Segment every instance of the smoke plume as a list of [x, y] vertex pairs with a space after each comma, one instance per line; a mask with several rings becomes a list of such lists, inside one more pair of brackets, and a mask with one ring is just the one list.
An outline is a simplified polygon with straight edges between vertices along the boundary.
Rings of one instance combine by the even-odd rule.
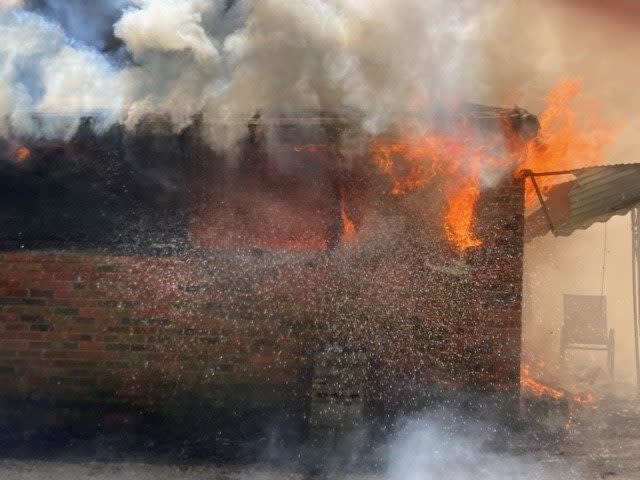
[[480, 76], [483, 60], [479, 39], [489, 17], [481, 1], [401, 0], [391, 4], [385, 0], [308, 0], [292, 2], [287, 0], [101, 0], [87, 4], [79, 1], [41, 0], [3, 0], [0, 6], [0, 134], [67, 138], [74, 132], [81, 117], [95, 116], [98, 131], [118, 122], [132, 127], [148, 115], [169, 117], [177, 132], [189, 124], [197, 114], [202, 116], [212, 144], [228, 147], [246, 128], [246, 123], [257, 111], [283, 113], [304, 108], [358, 112], [367, 131], [377, 132], [398, 118], [407, 108], [428, 96], [469, 98], [471, 92], [482, 92]]

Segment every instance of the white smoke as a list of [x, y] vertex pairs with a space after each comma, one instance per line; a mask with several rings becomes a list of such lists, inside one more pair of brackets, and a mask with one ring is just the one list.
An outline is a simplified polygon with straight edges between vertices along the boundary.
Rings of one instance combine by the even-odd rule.
[[[479, 1], [450, 2], [445, 0], [398, 0], [391, 5], [387, 0], [215, 0], [100, 0], [93, 11], [104, 22], [114, 16], [118, 18], [107, 33], [118, 38], [131, 59], [125, 63], [96, 48], [105, 43], [92, 38], [103, 30], [100, 20], [82, 20], [92, 12], [89, 8], [71, 8], [76, 2], [45, 1], [46, 8], [34, 9], [16, 0], [3, 0], [0, 24], [0, 59], [3, 65], [0, 80], [0, 132], [48, 136], [69, 136], [82, 116], [101, 114], [100, 126], [115, 120], [133, 126], [146, 115], [163, 115], [172, 119], [177, 130], [188, 124], [196, 114], [202, 114], [206, 124], [211, 125], [212, 143], [229, 144], [244, 130], [243, 124], [258, 110], [279, 112], [304, 108], [319, 108], [327, 110], [353, 109], [364, 114], [364, 127], [374, 132], [384, 127], [419, 97], [462, 92], [472, 80], [476, 68], [473, 47], [479, 21]], [[216, 125], [232, 125], [226, 139]], [[93, 25], [94, 34], [82, 25]]]
[[123, 40], [136, 60], [144, 62], [145, 54], [156, 51], [192, 53], [198, 63], [206, 63], [218, 60], [218, 51], [212, 40], [206, 33], [202, 25], [202, 16], [210, 7], [210, 2], [203, 0], [190, 1], [174, 0], [146, 0], [136, 9], [128, 9], [115, 26], [115, 34]]
[[95, 116], [97, 128], [102, 128], [118, 120], [122, 100], [121, 85], [117, 73], [105, 57], [93, 50], [72, 43], [58, 25], [32, 13], [16, 9], [0, 14], [0, 134], [6, 136], [14, 134], [66, 138], [76, 130], [81, 118], [85, 116]]
[[409, 420], [399, 432], [396, 439], [390, 444], [387, 477], [391, 480], [472, 480], [476, 479], [491, 480], [553, 480], [557, 479], [576, 480], [585, 478], [585, 473], [580, 465], [574, 465], [543, 456], [536, 457], [506, 452], [506, 446], [498, 447], [501, 442], [497, 442], [498, 430], [494, 424], [478, 422], [461, 427], [460, 420], [450, 412], [443, 415], [432, 415]]
[[242, 26], [225, 38], [222, 45], [227, 78], [221, 91], [207, 99], [205, 110], [208, 117], [220, 116], [224, 119], [241, 117], [257, 109], [283, 111], [307, 107], [331, 110], [352, 109], [364, 114], [364, 127], [371, 131], [381, 130], [391, 122], [424, 92], [437, 95], [446, 90], [454, 91], [470, 74], [472, 65], [464, 60], [472, 57], [466, 50], [474, 29], [473, 7], [478, 2], [470, 1], [453, 3], [440, 0], [401, 0], [390, 6], [386, 0], [310, 0], [293, 2], [280, 0], [249, 0], [240, 5], [244, 19]]
[[212, 95], [212, 87], [218, 83], [223, 74], [219, 49], [219, 41], [205, 30], [204, 15], [214, 15], [214, 4], [208, 1], [196, 0], [144, 0], [135, 8], [126, 10], [115, 26], [115, 34], [123, 41], [137, 64], [126, 69], [123, 73], [123, 77], [129, 100], [122, 120], [129, 126], [133, 126], [146, 115], [164, 115], [169, 116], [178, 130], [191, 122], [194, 115], [202, 111], [207, 98]]

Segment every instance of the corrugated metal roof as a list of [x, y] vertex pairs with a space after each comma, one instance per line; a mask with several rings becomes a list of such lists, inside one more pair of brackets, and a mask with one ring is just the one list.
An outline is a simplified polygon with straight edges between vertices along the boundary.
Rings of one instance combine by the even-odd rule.
[[[624, 215], [640, 204], [640, 164], [633, 164], [620, 164], [585, 168], [572, 170], [571, 174], [577, 177], [565, 188], [550, 189], [548, 198], [545, 203], [552, 219], [562, 218], [562, 223], [554, 223], [554, 235], [569, 236], [577, 229], [585, 229], [597, 222], [605, 222], [615, 215]], [[539, 211], [533, 213], [530, 218], [539, 222], [540, 216]], [[538, 227], [530, 237], [546, 233]]]
[[605, 222], [615, 215], [624, 215], [640, 203], [640, 164], [622, 164], [588, 168], [572, 171], [576, 178], [575, 184], [569, 191], [569, 218], [567, 223], [556, 228], [556, 234], [567, 236], [577, 229], [585, 229], [597, 222]]

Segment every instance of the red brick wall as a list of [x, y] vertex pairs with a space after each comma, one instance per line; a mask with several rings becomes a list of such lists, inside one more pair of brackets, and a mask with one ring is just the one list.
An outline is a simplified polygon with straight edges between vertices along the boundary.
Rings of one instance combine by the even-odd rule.
[[423, 391], [430, 386], [518, 392], [519, 374], [523, 221], [521, 181], [509, 181], [481, 195], [475, 230], [485, 243], [458, 260], [450, 251], [434, 254], [432, 246], [393, 241], [371, 248], [356, 246], [327, 253], [195, 252], [176, 256], [128, 256], [65, 251], [4, 252], [0, 254], [0, 394], [31, 398], [77, 398], [156, 405], [176, 394], [195, 393], [219, 407], [300, 407], [305, 394], [313, 352], [331, 341], [363, 345], [371, 358], [370, 397], [389, 407], [409, 400], [406, 391]]

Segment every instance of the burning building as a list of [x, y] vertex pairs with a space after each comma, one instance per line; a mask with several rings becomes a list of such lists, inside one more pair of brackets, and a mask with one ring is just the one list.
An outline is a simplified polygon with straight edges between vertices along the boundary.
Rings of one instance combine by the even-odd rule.
[[519, 391], [524, 182], [517, 174], [527, 147], [537, 140], [538, 120], [525, 110], [462, 105], [452, 113], [435, 112], [428, 134], [409, 121], [384, 135], [365, 135], [348, 116], [305, 111], [296, 115], [255, 115], [234, 155], [216, 153], [204, 140], [198, 123], [175, 135], [157, 118], [131, 133], [118, 126], [99, 136], [86, 123], [68, 143], [31, 142], [9, 147], [2, 164], [3, 198], [1, 273], [2, 332], [0, 344], [3, 403], [20, 409], [46, 399], [47, 408], [61, 422], [60, 412], [72, 405], [105, 423], [115, 410], [166, 415], [166, 405], [201, 405], [219, 421], [277, 417], [304, 424], [316, 358], [332, 348], [356, 353], [367, 378], [359, 386], [368, 413], [381, 419], [422, 407], [445, 392], [480, 393], [506, 400], [512, 410]]

